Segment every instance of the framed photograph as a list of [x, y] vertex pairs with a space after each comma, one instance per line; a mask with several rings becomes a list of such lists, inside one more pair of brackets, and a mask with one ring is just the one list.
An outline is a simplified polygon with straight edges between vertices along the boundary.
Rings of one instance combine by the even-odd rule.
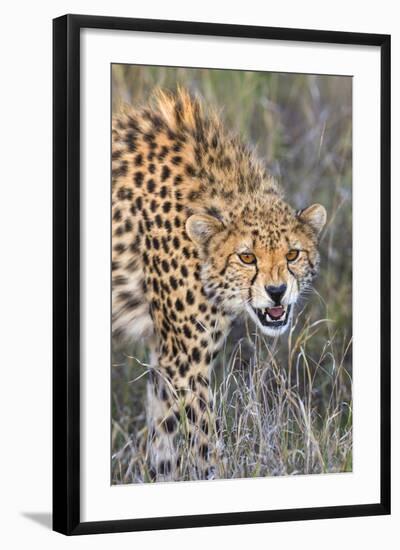
[[390, 506], [390, 36], [384, 35], [73, 15], [54, 19], [54, 529], [67, 535], [389, 514]]

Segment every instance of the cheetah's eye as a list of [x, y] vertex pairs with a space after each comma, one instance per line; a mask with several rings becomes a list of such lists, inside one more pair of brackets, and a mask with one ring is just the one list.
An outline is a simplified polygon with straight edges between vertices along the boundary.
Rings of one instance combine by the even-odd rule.
[[254, 254], [248, 253], [243, 253], [245, 254], [240, 254], [238, 255], [240, 259], [243, 263], [248, 265], [257, 263], [256, 262], [256, 258]]
[[289, 262], [293, 262], [294, 261], [298, 258], [299, 254], [299, 250], [293, 249], [286, 254], [286, 258]]

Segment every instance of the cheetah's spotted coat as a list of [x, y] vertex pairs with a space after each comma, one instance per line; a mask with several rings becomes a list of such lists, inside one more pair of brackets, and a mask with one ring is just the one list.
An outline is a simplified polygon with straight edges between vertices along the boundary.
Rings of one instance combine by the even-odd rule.
[[177, 479], [179, 462], [174, 443], [180, 421], [185, 421], [193, 452], [200, 456], [204, 467], [200, 476], [209, 476], [208, 466], [212, 463], [208, 436], [212, 414], [208, 387], [210, 370], [234, 319], [245, 310], [265, 333], [273, 335], [283, 332], [289, 325], [294, 303], [316, 274], [318, 264], [317, 239], [327, 217], [323, 206], [315, 205], [297, 213], [284, 201], [281, 189], [250, 150], [237, 138], [226, 132], [215, 115], [206, 116], [199, 102], [181, 90], [175, 95], [159, 92], [152, 106], [137, 111], [128, 110], [114, 118], [112, 146], [112, 210], [113, 334], [116, 339], [146, 339], [152, 350], [154, 370], [148, 393], [148, 413], [152, 439], [150, 461], [155, 479]]

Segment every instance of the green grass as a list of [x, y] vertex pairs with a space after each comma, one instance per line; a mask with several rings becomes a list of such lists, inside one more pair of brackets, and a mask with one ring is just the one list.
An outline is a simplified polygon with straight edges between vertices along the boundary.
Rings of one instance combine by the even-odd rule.
[[[321, 270], [313, 291], [297, 313], [291, 332], [277, 341], [261, 337], [250, 323], [238, 321], [231, 333], [215, 370], [212, 387], [216, 394], [217, 414], [222, 427], [222, 434], [213, 433], [214, 442], [221, 451], [218, 476], [223, 478], [336, 472], [350, 471], [352, 467], [352, 263], [351, 169], [352, 141], [351, 78], [344, 77], [153, 67], [115, 66], [113, 70], [113, 109], [118, 110], [123, 103], [143, 104], [156, 86], [173, 89], [180, 85], [201, 96], [206, 103], [218, 108], [226, 125], [252, 144], [284, 188], [287, 200], [296, 208], [303, 208], [314, 202], [321, 202], [328, 210], [328, 222], [321, 239]], [[144, 453], [139, 444], [140, 435], [146, 436], [145, 417], [145, 391], [147, 352], [141, 345], [114, 353], [112, 372], [112, 483], [130, 483], [148, 480]], [[196, 479], [189, 449], [182, 448], [181, 479]]]

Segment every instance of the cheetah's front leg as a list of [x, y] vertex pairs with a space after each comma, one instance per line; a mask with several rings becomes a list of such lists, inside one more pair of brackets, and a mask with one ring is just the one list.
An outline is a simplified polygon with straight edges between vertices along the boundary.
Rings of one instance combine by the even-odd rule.
[[210, 434], [215, 431], [215, 423], [210, 396], [208, 372], [202, 373], [200, 369], [192, 372], [188, 378], [174, 377], [172, 369], [168, 364], [165, 368], [161, 365], [155, 368], [148, 385], [148, 411], [149, 437], [148, 446], [152, 477], [156, 481], [182, 480], [189, 479], [208, 479], [213, 476], [214, 468], [211, 451]]

